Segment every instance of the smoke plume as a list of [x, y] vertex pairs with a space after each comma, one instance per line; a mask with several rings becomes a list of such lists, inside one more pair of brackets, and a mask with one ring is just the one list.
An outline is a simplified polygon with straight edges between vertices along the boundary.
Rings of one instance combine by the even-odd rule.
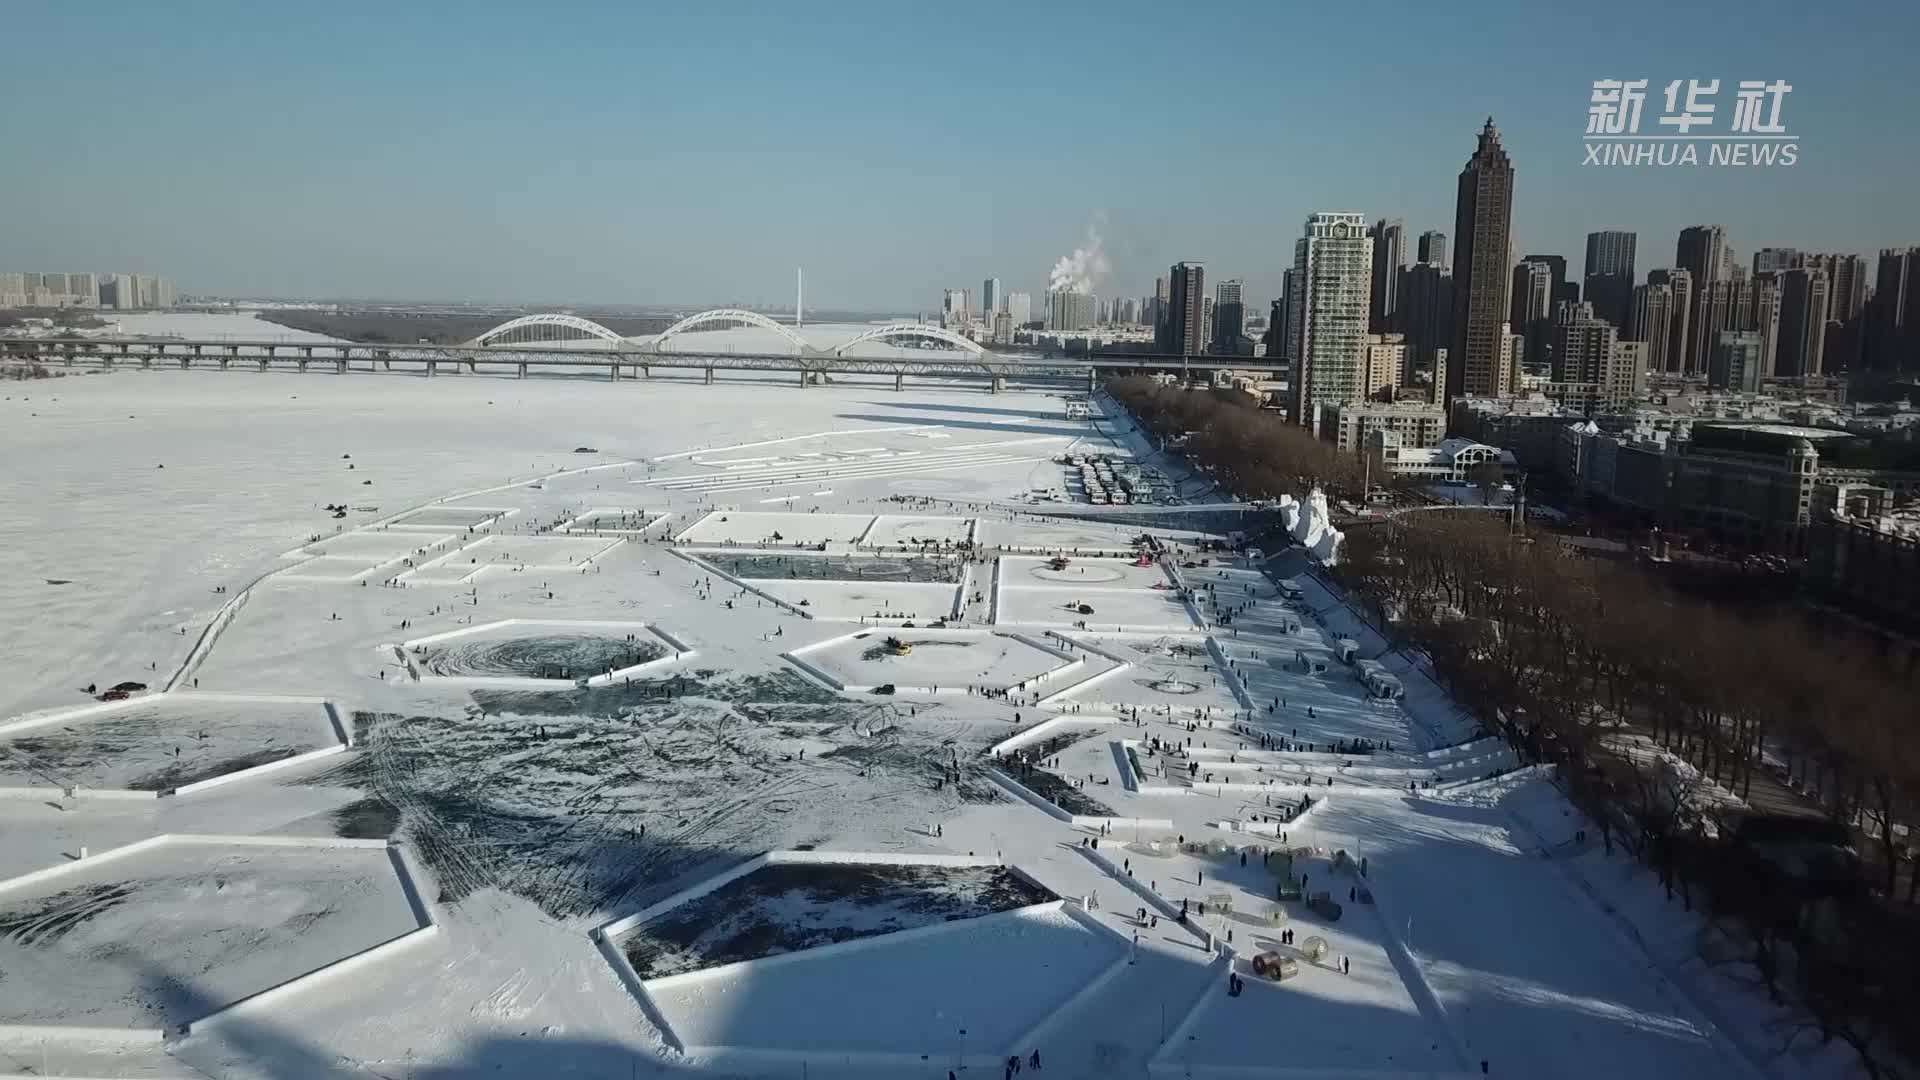
[[1091, 294], [1099, 280], [1111, 271], [1111, 267], [1103, 248], [1103, 241], [1097, 226], [1089, 224], [1085, 245], [1058, 259], [1050, 274], [1049, 290]]

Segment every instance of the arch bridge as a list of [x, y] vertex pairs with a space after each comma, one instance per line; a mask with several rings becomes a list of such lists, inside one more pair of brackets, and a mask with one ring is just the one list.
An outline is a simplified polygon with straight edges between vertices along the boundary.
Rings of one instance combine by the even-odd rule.
[[939, 342], [970, 353], [976, 358], [988, 356], [987, 350], [970, 339], [943, 328], [917, 323], [896, 322], [869, 329], [833, 348], [832, 354], [837, 357], [843, 357], [848, 349], [866, 342], [908, 337]]
[[712, 309], [683, 318], [654, 338], [646, 347], [653, 352], [668, 352], [667, 343], [680, 334], [707, 325], [729, 323], [741, 323], [772, 331], [782, 337], [802, 355], [813, 355], [818, 351], [786, 325], [758, 313], [739, 309]]
[[595, 338], [617, 345], [625, 344], [626, 340], [621, 335], [594, 321], [569, 314], [550, 313], [522, 316], [497, 326], [476, 338], [471, 344], [476, 347], [497, 347], [548, 344], [585, 338]]
[[[759, 313], [741, 309], [712, 309], [684, 317], [647, 342], [629, 339], [592, 320], [570, 314], [552, 313], [521, 316], [485, 332], [469, 344], [477, 348], [508, 348], [597, 339], [622, 352], [668, 354], [678, 351], [669, 346], [686, 333], [718, 325], [742, 324], [774, 332], [798, 355], [818, 362], [807, 366], [823, 371], [831, 370], [840, 361], [854, 359], [847, 356], [848, 351], [866, 343], [912, 339], [941, 346], [967, 355], [961, 363], [990, 374], [1004, 366], [996, 355], [967, 337], [941, 327], [915, 322], [896, 322], [870, 327], [827, 349], [811, 344], [791, 327]], [[684, 351], [698, 353], [704, 350], [693, 348]]]

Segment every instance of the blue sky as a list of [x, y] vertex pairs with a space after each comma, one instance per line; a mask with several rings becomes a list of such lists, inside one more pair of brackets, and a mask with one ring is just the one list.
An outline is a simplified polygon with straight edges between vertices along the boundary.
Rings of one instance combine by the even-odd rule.
[[[1914, 69], [1920, 3], [1887, 2], [1690, 4], [1294, 3], [731, 3], [47, 3], [11, 0], [0, 19], [0, 269], [145, 271], [173, 276], [184, 290], [228, 294], [684, 304], [788, 300], [795, 266], [806, 266], [810, 304], [930, 311], [944, 285], [978, 287], [988, 274], [1033, 292], [1097, 218], [1113, 268], [1102, 295], [1140, 295], [1174, 259], [1204, 260], [1210, 279], [1240, 276], [1257, 304], [1275, 292], [1303, 218], [1314, 210], [1354, 210], [1451, 232], [1453, 184], [1485, 116], [1494, 115], [1518, 169], [1514, 236], [1522, 253], [1559, 252], [1578, 264], [1586, 231], [1610, 226], [1638, 230], [1641, 270], [1668, 260], [1681, 225], [1720, 221], [1742, 257], [1767, 244], [1857, 251], [1920, 243], [1920, 76]], [[1798, 166], [1768, 169], [1583, 169], [1581, 139], [1593, 79], [1651, 78], [1645, 130], [1654, 131], [1659, 87], [1672, 78], [1721, 78], [1723, 124], [1735, 80], [1783, 78], [1794, 85], [1782, 118], [1801, 139]]]

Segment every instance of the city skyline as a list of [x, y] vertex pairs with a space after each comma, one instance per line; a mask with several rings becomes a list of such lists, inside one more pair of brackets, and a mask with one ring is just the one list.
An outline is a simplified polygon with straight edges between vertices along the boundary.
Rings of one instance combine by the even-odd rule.
[[[1449, 231], [1448, 191], [1461, 137], [1491, 113], [1526, 180], [1513, 209], [1516, 246], [1579, 258], [1586, 233], [1615, 228], [1663, 237], [1697, 221], [1722, 222], [1747, 250], [1763, 245], [1864, 253], [1916, 242], [1920, 221], [1901, 188], [1915, 150], [1874, 136], [1856, 106], [1895, 116], [1920, 103], [1920, 90], [1890, 78], [1912, 10], [1889, 4], [1871, 9], [1880, 33], [1859, 36], [1826, 19], [1787, 39], [1705, 12], [1660, 8], [1661, 41], [1630, 33], [1632, 14], [1568, 44], [1536, 13], [1489, 20], [1468, 45], [1452, 12], [1407, 5], [1381, 59], [1421, 53], [1436, 39], [1504, 59], [1436, 82], [1407, 63], [1345, 109], [1320, 108], [1332, 59], [1306, 55], [1298, 65], [1191, 64], [1206, 96], [1259, 112], [1264, 101], [1304, 100], [1281, 129], [1250, 140], [1231, 107], [1200, 119], [1194, 136], [1218, 149], [1203, 175], [1141, 147], [1137, 162], [1067, 153], [1015, 103], [1049, 99], [1131, 115], [1150, 128], [1175, 104], [1060, 61], [1061, 42], [1107, 66], [1166, 61], [1178, 48], [1140, 7], [1084, 24], [1070, 12], [985, 9], [918, 27], [911, 43], [860, 7], [749, 13], [763, 33], [729, 36], [702, 14], [575, 5], [564, 20], [521, 20], [517, 9], [476, 4], [449, 21], [417, 9], [370, 18], [201, 6], [182, 18], [129, 10], [108, 24], [47, 6], [10, 13], [14, 60], [0, 75], [17, 100], [64, 77], [61, 57], [82, 46], [101, 63], [60, 113], [26, 114], [15, 123], [14, 144], [33, 147], [1, 181], [13, 258], [23, 264], [161, 266], [191, 294], [681, 305], [700, 301], [786, 302], [794, 265], [805, 265], [819, 307], [923, 310], [942, 285], [999, 275], [1009, 288], [1042, 293], [1046, 269], [1097, 221], [1111, 268], [1096, 293], [1138, 297], [1177, 258], [1199, 257], [1261, 299], [1277, 295], [1294, 222], [1328, 205], [1406, 221], [1409, 232]], [[1808, 141], [1793, 169], [1583, 169], [1579, 142], [1592, 80], [1620, 76], [1790, 79], [1787, 122]], [[1243, 7], [1232, 48], [1257, 55], [1259, 41], [1310, 36], [1335, 15]], [[1005, 119], [876, 144], [871, 132], [909, 130], [978, 82]], [[70, 163], [105, 151], [139, 155], [141, 169], [72, 171]], [[1855, 62], [1807, 70], [1821, 38], [1843, 36]], [[133, 114], [108, 104], [165, 86], [165, 110]], [[501, 153], [503, 142], [538, 138], [540, 153]], [[512, 66], [471, 62], [512, 45]], [[629, 46], [646, 49], [647, 65], [616, 63]], [[350, 55], [359, 78], [327, 78]]]

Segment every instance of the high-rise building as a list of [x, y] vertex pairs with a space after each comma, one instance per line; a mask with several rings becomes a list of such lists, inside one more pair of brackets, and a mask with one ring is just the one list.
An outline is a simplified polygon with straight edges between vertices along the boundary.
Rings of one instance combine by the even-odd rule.
[[1436, 230], [1429, 230], [1421, 234], [1417, 241], [1416, 259], [1418, 263], [1452, 267], [1448, 257], [1448, 245], [1447, 234]]
[[1758, 331], [1722, 331], [1717, 335], [1715, 351], [1708, 370], [1709, 388], [1758, 393], [1762, 379], [1767, 375], [1764, 363], [1765, 342]]
[[98, 306], [99, 294], [97, 276], [92, 273], [69, 273], [65, 275], [66, 281], [65, 290], [72, 306], [92, 308]]
[[1212, 348], [1216, 353], [1229, 354], [1237, 352], [1240, 340], [1244, 332], [1245, 312], [1242, 291], [1242, 282], [1238, 279], [1228, 279], [1217, 284], [1214, 298]]
[[1078, 331], [1096, 325], [1098, 318], [1098, 298], [1090, 294], [1063, 289], [1048, 291], [1047, 296], [1048, 305], [1045, 326], [1047, 330], [1065, 332]]
[[1032, 307], [1031, 294], [1024, 292], [1017, 292], [1008, 294], [1007, 303], [1008, 313], [1012, 316], [1015, 328], [1023, 327], [1032, 321]]
[[1781, 287], [1776, 273], [1769, 273], [1766, 277], [1755, 280], [1753, 285], [1754, 301], [1752, 318], [1740, 328], [1760, 334], [1761, 344], [1759, 378], [1770, 378], [1774, 372], [1779, 335]]
[[965, 294], [963, 290], [949, 288], [944, 290], [941, 309], [941, 326], [949, 328], [956, 328], [965, 324], [967, 320], [967, 306]]
[[[93, 273], [77, 273], [9, 272], [0, 275], [0, 307], [93, 308], [102, 306], [103, 281], [101, 276]], [[172, 286], [167, 282], [165, 307], [172, 305]], [[130, 287], [126, 307], [134, 306], [134, 294]]]
[[1515, 265], [1513, 272], [1508, 321], [1513, 331], [1528, 336], [1531, 353], [1526, 359], [1537, 362], [1545, 361], [1548, 346], [1545, 331], [1555, 312], [1553, 268], [1547, 261], [1530, 256]]
[[1397, 293], [1401, 270], [1406, 266], [1405, 222], [1398, 218], [1382, 218], [1375, 222], [1369, 231], [1373, 241], [1373, 260], [1371, 273], [1369, 318], [1372, 333], [1384, 333], [1397, 327]]
[[1830, 306], [1829, 317], [1831, 321], [1849, 322], [1862, 314], [1865, 304], [1867, 273], [1864, 257], [1853, 254], [1815, 254], [1806, 256], [1804, 265], [1826, 271], [1830, 288]]
[[988, 318], [1004, 309], [1005, 300], [1001, 280], [997, 278], [991, 277], [984, 280], [981, 296], [981, 313]]
[[1635, 279], [1635, 253], [1637, 234], [1628, 231], [1606, 230], [1587, 234], [1583, 280], [1585, 300], [1592, 304], [1595, 315], [1611, 323], [1624, 333], [1629, 326]]
[[1497, 354], [1497, 362], [1502, 370], [1511, 374], [1518, 371], [1521, 360], [1525, 356], [1526, 340], [1524, 335], [1514, 332], [1509, 323], [1502, 321], [1500, 325], [1499, 340], [1499, 350]]
[[1634, 290], [1633, 309], [1626, 338], [1648, 344], [1647, 360], [1650, 370], [1664, 372], [1669, 370], [1669, 354], [1674, 310], [1674, 297], [1672, 287], [1667, 283], [1650, 281]]
[[1365, 214], [1318, 212], [1306, 219], [1303, 236], [1296, 242], [1290, 300], [1293, 373], [1290, 383], [1289, 418], [1319, 431], [1321, 407], [1359, 400], [1364, 394], [1361, 366], [1368, 323], [1373, 254]]
[[1163, 276], [1155, 278], [1155, 289], [1152, 304], [1151, 319], [1146, 321], [1153, 327], [1155, 338], [1156, 348], [1162, 348], [1166, 339], [1169, 314], [1169, 279]]
[[1869, 307], [1868, 364], [1877, 370], [1892, 372], [1908, 372], [1920, 367], [1920, 247], [1881, 249], [1876, 264], [1876, 284]]
[[1617, 332], [1612, 324], [1595, 316], [1589, 303], [1563, 306], [1547, 331], [1552, 343], [1553, 366], [1552, 381], [1559, 382], [1601, 383], [1607, 381]]
[[1447, 389], [1449, 398], [1463, 395], [1504, 396], [1512, 391], [1512, 367], [1502, 359], [1508, 303], [1514, 169], [1490, 117], [1478, 137], [1478, 146], [1458, 178], [1454, 238], [1455, 349], [1451, 352]]
[[1404, 271], [1399, 294], [1399, 323], [1406, 342], [1408, 370], [1434, 372], [1435, 383], [1444, 391], [1444, 378], [1435, 359], [1449, 348], [1453, 339], [1452, 321], [1454, 309], [1453, 283], [1450, 266], [1423, 260]]
[[1293, 269], [1289, 266], [1282, 273], [1282, 286], [1279, 297], [1274, 301], [1278, 305], [1280, 318], [1278, 323], [1280, 331], [1278, 339], [1278, 351], [1269, 353], [1291, 360], [1293, 356], [1293, 325], [1294, 309], [1292, 305], [1295, 277]]
[[1805, 264], [1806, 256], [1799, 249], [1779, 247], [1760, 248], [1754, 253], [1752, 261], [1752, 272], [1756, 278], [1765, 274], [1776, 274], [1782, 271], [1799, 268]]
[[1407, 353], [1404, 335], [1398, 333], [1370, 334], [1364, 337], [1361, 393], [1365, 398], [1388, 401], [1393, 400], [1395, 390], [1407, 381], [1406, 359]]
[[1692, 295], [1690, 299], [1688, 336], [1680, 370], [1688, 374], [1704, 374], [1711, 348], [1715, 341], [1714, 334], [1706, 331], [1707, 321], [1700, 317], [1701, 308], [1707, 297], [1709, 286], [1729, 275], [1725, 227], [1718, 225], [1698, 225], [1682, 229], [1677, 240], [1675, 265], [1691, 274]]
[[1167, 312], [1157, 339], [1157, 351], [1185, 355], [1194, 355], [1206, 352], [1204, 271], [1200, 263], [1194, 262], [1181, 262], [1173, 265], [1168, 278]]
[[1001, 311], [994, 314], [992, 318], [992, 342], [996, 345], [1011, 345], [1013, 341], [1014, 324], [1011, 314], [1005, 311]]
[[[1754, 299], [1755, 282], [1726, 276], [1697, 291], [1694, 336], [1716, 344], [1720, 332], [1753, 329]], [[1705, 375], [1703, 367], [1689, 374]], [[1711, 346], [1706, 359], [1711, 360]]]
[[1659, 355], [1659, 365], [1654, 369], [1666, 373], [1680, 373], [1685, 372], [1689, 345], [1693, 339], [1690, 332], [1695, 285], [1691, 272], [1677, 268], [1665, 268], [1649, 271], [1647, 284], [1665, 286], [1670, 300], [1670, 314], [1667, 320], [1668, 334], [1665, 349], [1650, 349], [1650, 353]]
[[102, 306], [122, 310], [129, 310], [138, 306], [138, 299], [133, 275], [115, 273], [107, 276], [101, 282], [101, 294]]
[[1561, 303], [1576, 303], [1580, 301], [1578, 283], [1568, 281], [1565, 256], [1549, 254], [1528, 254], [1521, 261], [1547, 265], [1550, 277], [1548, 318], [1550, 319]]
[[1780, 276], [1780, 301], [1779, 334], [1775, 349], [1773, 374], [1780, 377], [1816, 376], [1824, 373], [1823, 354], [1830, 300], [1830, 287], [1824, 269], [1803, 267], [1782, 272]]
[[1288, 341], [1289, 334], [1287, 285], [1283, 279], [1291, 276], [1289, 272], [1283, 276], [1282, 294], [1271, 301], [1266, 333], [1263, 339], [1267, 358], [1272, 361], [1278, 362], [1290, 359]]
[[1602, 382], [1602, 394], [1609, 411], [1616, 412], [1623, 411], [1641, 397], [1646, 387], [1648, 345], [1644, 342], [1616, 341], [1613, 346], [1610, 362]]

